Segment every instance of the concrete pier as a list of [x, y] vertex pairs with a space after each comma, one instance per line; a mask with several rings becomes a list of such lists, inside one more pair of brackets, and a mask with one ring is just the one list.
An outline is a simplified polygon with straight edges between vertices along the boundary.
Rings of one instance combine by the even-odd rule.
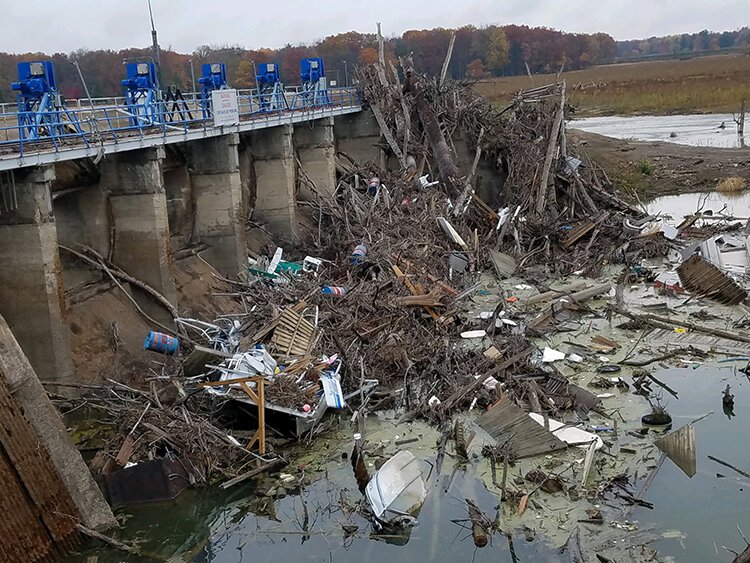
[[381, 132], [374, 115], [369, 111], [338, 117], [335, 121], [334, 130], [338, 149], [362, 164], [372, 162], [385, 169], [384, 153], [381, 148], [380, 141]]
[[56, 226], [52, 211], [50, 186], [55, 176], [53, 166], [18, 169], [14, 173], [16, 209], [0, 215], [0, 314], [4, 317], [32, 366], [42, 380], [72, 381], [74, 376], [70, 347], [69, 331], [65, 318], [65, 305]]
[[314, 121], [295, 125], [294, 130], [294, 142], [304, 173], [300, 172], [301, 177], [299, 199], [304, 200], [309, 200], [317, 197], [304, 179], [305, 175], [315, 186], [315, 190], [323, 197], [332, 195], [336, 188], [336, 145], [334, 133], [334, 118], [325, 118]]
[[296, 244], [299, 240], [299, 222], [297, 212], [297, 165], [294, 152], [293, 129], [292, 125], [284, 125], [271, 129], [250, 133], [250, 147], [254, 162], [256, 179], [256, 200], [254, 217], [270, 232], [280, 238], [280, 242], [286, 244]]
[[109, 194], [115, 231], [113, 262], [126, 272], [150, 285], [175, 305], [177, 301], [177, 293], [174, 282], [167, 205], [162, 166], [164, 155], [163, 147], [121, 153], [109, 158], [102, 166], [102, 188]]
[[210, 247], [202, 256], [223, 275], [234, 276], [246, 264], [245, 220], [243, 209], [242, 182], [240, 174], [238, 149], [239, 141], [239, 134], [230, 134], [197, 141], [190, 143], [190, 159], [189, 166], [195, 215], [193, 235], [193, 242], [205, 242]]
[[[4, 319], [0, 315], [0, 377], [10, 393], [19, 403], [36, 435], [34, 448], [40, 447], [45, 449], [79, 514], [83, 524], [93, 529], [102, 530], [117, 526], [117, 521], [101, 493], [82, 457], [71, 441], [59, 413], [48, 397], [38, 377]], [[43, 513], [39, 519], [45, 519]]]

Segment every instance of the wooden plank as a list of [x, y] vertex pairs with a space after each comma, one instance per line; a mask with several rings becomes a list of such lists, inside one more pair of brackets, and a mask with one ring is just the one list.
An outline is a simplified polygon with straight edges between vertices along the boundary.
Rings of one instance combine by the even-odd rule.
[[[406, 276], [397, 265], [393, 264], [391, 266], [398, 279], [402, 281], [410, 291], [414, 295], [420, 295], [420, 293], [414, 285]], [[423, 307], [434, 320], [438, 320], [439, 316], [434, 310], [427, 306]]]
[[568, 448], [565, 443], [533, 420], [520, 408], [511, 401], [506, 398], [489, 410], [477, 420], [478, 425], [499, 442], [509, 441], [511, 449], [517, 458], [530, 457], [536, 455], [544, 454]]

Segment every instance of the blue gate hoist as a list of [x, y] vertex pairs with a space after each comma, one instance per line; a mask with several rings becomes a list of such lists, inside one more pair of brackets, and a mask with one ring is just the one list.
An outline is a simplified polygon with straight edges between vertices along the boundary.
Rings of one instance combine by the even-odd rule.
[[55, 146], [66, 137], [80, 137], [86, 140], [76, 115], [67, 109], [61, 96], [56, 87], [53, 65], [51, 61], [36, 61], [17, 63], [18, 81], [11, 83], [11, 89], [17, 92], [19, 136], [21, 140], [38, 140], [42, 138], [50, 138]]
[[198, 80], [202, 87], [201, 94], [201, 106], [203, 118], [206, 119], [212, 117], [212, 91], [219, 90], [228, 88], [226, 73], [226, 68], [224, 63], [211, 63], [202, 65], [202, 75]]
[[302, 86], [300, 97], [302, 107], [308, 108], [331, 105], [327, 87], [327, 80], [325, 74], [324, 62], [322, 58], [307, 58], [300, 61], [300, 75]]
[[269, 112], [282, 111], [288, 108], [284, 92], [284, 87], [280, 78], [279, 65], [276, 63], [263, 63], [258, 66], [258, 70], [256, 76], [256, 80], [258, 87], [258, 99], [261, 112]]
[[151, 62], [134, 62], [126, 64], [126, 79], [121, 81], [125, 91], [125, 100], [131, 126], [140, 127], [162, 124], [165, 120], [164, 106], [161, 98], [155, 63]]

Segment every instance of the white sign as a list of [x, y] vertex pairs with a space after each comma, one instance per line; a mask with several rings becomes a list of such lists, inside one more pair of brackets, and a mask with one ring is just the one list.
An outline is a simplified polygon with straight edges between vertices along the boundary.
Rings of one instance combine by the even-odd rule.
[[221, 126], [238, 124], [240, 120], [239, 113], [237, 91], [233, 89], [212, 90], [212, 106], [214, 126]]

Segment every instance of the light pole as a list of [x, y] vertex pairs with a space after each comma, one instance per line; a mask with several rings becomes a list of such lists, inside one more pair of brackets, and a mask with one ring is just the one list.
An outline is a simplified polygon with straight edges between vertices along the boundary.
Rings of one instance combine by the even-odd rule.
[[346, 60], [342, 60], [343, 63], [345, 68], [345, 84], [347, 88], [349, 85], [348, 65], [347, 61]]
[[251, 59], [251, 63], [253, 67], [254, 78], [256, 86], [256, 90], [258, 90], [259, 92], [258, 77], [257, 70], [255, 61]]
[[196, 97], [196, 88], [195, 77], [193, 61], [192, 57], [189, 61], [191, 74], [193, 98], [195, 99]]
[[152, 46], [157, 73], [157, 77], [159, 82], [159, 88], [161, 88], [161, 79], [160, 56], [160, 48], [158, 43], [157, 34], [154, 23], [152, 8], [151, 4], [151, 0], [148, 0], [148, 4], [149, 14], [151, 24]]

